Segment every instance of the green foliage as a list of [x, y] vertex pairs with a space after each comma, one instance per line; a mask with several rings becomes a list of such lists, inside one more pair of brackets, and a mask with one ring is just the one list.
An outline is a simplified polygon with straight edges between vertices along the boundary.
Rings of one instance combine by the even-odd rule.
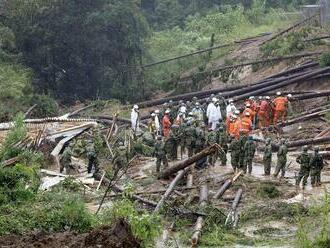
[[81, 186], [73, 177], [66, 177], [61, 183], [60, 185], [64, 188], [63, 189], [74, 192], [80, 191], [79, 190]]
[[137, 211], [136, 205], [127, 199], [122, 199], [124, 200], [114, 202], [113, 206], [109, 210], [104, 211], [102, 219], [104, 223], [108, 223], [113, 221], [117, 219], [123, 218], [127, 220], [131, 227], [134, 235], [141, 240], [144, 247], [154, 247], [155, 238], [160, 234], [160, 220], [158, 216], [148, 213], [144, 211], [141, 212]]
[[325, 67], [330, 66], [330, 52], [328, 52], [323, 54], [322, 54], [319, 60], [319, 62], [321, 66], [321, 67]]
[[281, 193], [274, 184], [272, 184], [269, 182], [268, 182], [264, 184], [261, 184], [259, 188], [257, 190], [257, 195], [258, 195], [263, 198], [270, 198], [270, 199], [279, 197], [281, 194]]
[[[204, 16], [197, 15], [188, 17], [181, 28], [177, 26], [167, 30], [156, 32], [148, 39], [146, 44], [148, 53], [146, 60], [151, 61], [155, 61], [192, 52], [196, 50], [209, 47], [211, 38], [214, 33], [215, 45], [228, 43], [238, 39], [247, 37], [274, 30], [286, 23], [281, 14], [281, 10], [274, 11], [270, 10], [259, 11], [258, 17], [250, 12], [254, 10], [246, 11], [241, 7], [233, 7], [227, 6], [219, 11], [210, 12]], [[146, 80], [151, 82], [166, 89], [181, 88], [175, 81], [184, 72], [189, 70], [193, 73], [199, 71], [200, 66], [204, 67], [210, 61], [222, 57], [230, 52], [232, 48], [213, 50], [211, 57], [206, 54], [193, 56], [168, 63], [148, 68], [145, 72]], [[205, 80], [210, 74], [200, 74], [202, 78], [196, 78], [193, 86], [195, 90], [204, 86], [209, 81]], [[257, 18], [263, 24], [256, 23], [250, 16]], [[182, 88], [186, 90], [191, 88], [186, 82]], [[228, 78], [228, 73], [224, 73], [223, 77]], [[257, 4], [254, 8], [258, 8]]]
[[20, 234], [37, 229], [47, 231], [58, 231], [75, 230], [81, 232], [88, 231], [97, 221], [94, 216], [87, 211], [83, 202], [78, 198], [73, 195], [63, 194], [63, 192], [56, 193], [52, 192], [53, 193], [46, 193], [38, 196], [38, 198], [32, 201], [28, 201], [24, 204], [18, 205], [7, 204], [7, 205], [0, 206], [0, 235], [9, 234]]
[[105, 97], [113, 97], [123, 100], [129, 96], [133, 99], [141, 98], [140, 71], [136, 69], [143, 53], [143, 39], [148, 33], [147, 25], [135, 0], [118, 1], [114, 0], [96, 0], [92, 1], [78, 0], [59, 1], [29, 0], [14, 0], [5, 2], [4, 9], [6, 25], [11, 28], [16, 36], [18, 48], [22, 51], [24, 58], [28, 65], [32, 67], [36, 74], [38, 80], [34, 81], [37, 89], [42, 93], [51, 93], [57, 97], [69, 101], [80, 99], [93, 99]]
[[36, 104], [37, 106], [33, 111], [33, 117], [37, 117], [41, 118], [42, 117], [46, 117], [57, 116], [58, 114], [58, 106], [56, 102], [53, 98], [48, 95], [42, 94], [35, 94], [30, 97], [26, 103], [26, 105], [31, 105], [29, 106]]
[[307, 47], [308, 43], [304, 42], [303, 40], [307, 38], [311, 31], [311, 29], [307, 27], [308, 28], [303, 28], [296, 32], [292, 32], [285, 36], [282, 36], [277, 38], [272, 41], [268, 42], [261, 47], [261, 51], [264, 55], [265, 56], [282, 56], [290, 54], [293, 54], [303, 50]]
[[26, 166], [21, 164], [18, 164], [13, 167], [6, 168], [0, 167], [0, 205], [9, 203], [20, 202], [28, 200], [33, 198], [39, 185], [39, 180], [36, 174], [35, 168]]
[[21, 113], [16, 116], [14, 123], [14, 126], [7, 135], [5, 141], [1, 144], [0, 151], [0, 161], [2, 161], [13, 157], [18, 155], [21, 150], [20, 148], [14, 147], [14, 144], [24, 139], [26, 135], [26, 130], [24, 122], [24, 117]]
[[297, 246], [305, 248], [324, 248], [329, 247], [330, 241], [330, 223], [329, 219], [330, 215], [329, 216], [330, 210], [330, 196], [326, 191], [323, 201], [321, 205], [316, 205], [311, 208], [308, 216], [301, 216], [298, 220], [298, 228], [296, 238]]

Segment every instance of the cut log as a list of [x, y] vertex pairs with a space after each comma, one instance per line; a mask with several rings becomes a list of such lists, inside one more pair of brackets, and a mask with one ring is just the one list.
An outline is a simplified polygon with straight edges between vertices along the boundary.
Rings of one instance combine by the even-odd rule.
[[172, 166], [165, 170], [161, 173], [160, 178], [167, 178], [171, 175], [179, 171], [184, 169], [193, 164], [197, 161], [217, 151], [217, 147], [213, 145], [205, 149], [191, 157], [183, 161], [181, 161]]
[[155, 209], [154, 208], [154, 213], [158, 213], [161, 209], [166, 201], [173, 191], [175, 187], [183, 177], [187, 171], [187, 169], [184, 169], [178, 172], [178, 173], [169, 186], [165, 193], [160, 200], [157, 205]]
[[[204, 220], [202, 216], [198, 217], [195, 225], [194, 230], [191, 241], [192, 246], [195, 247], [196, 247], [199, 241], [201, 234]], [[208, 198], [208, 189], [207, 185], [202, 185], [200, 191], [200, 202], [199, 200], [201, 210], [203, 210], [207, 204]]]
[[327, 128], [317, 135], [316, 134], [315, 138], [320, 138], [325, 136], [330, 135], [330, 127]]
[[231, 223], [235, 226], [236, 226], [238, 222], [237, 217], [238, 219], [237, 208], [239, 203], [242, 197], [243, 193], [243, 189], [241, 187], [237, 192], [235, 196], [235, 198], [232, 204], [231, 209], [226, 219], [225, 224], [226, 226], [229, 222]]
[[28, 117], [31, 113], [37, 106], [37, 104], [35, 104], [27, 110], [24, 115], [24, 119]]
[[228, 179], [216, 193], [213, 198], [216, 199], [218, 199], [223, 196], [223, 195], [230, 187], [243, 173], [243, 171], [241, 171], [237, 173], [232, 179]]
[[323, 116], [328, 112], [330, 111], [330, 107], [329, 109], [315, 112], [316, 113], [307, 114], [309, 115], [304, 115], [297, 117], [293, 119], [291, 119], [283, 123], [278, 124], [279, 127], [282, 127], [291, 125], [302, 122], [308, 120], [309, 120]]

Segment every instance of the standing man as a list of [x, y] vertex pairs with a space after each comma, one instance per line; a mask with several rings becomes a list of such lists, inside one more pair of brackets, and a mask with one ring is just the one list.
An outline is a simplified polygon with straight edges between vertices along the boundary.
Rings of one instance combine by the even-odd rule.
[[[217, 135], [216, 131], [213, 131], [212, 128], [210, 128], [208, 129], [207, 140], [207, 145], [210, 146], [211, 146], [217, 143]], [[215, 165], [217, 158], [218, 155], [217, 152], [216, 152], [209, 155], [208, 160], [208, 161], [212, 166], [216, 166]]]
[[207, 113], [208, 123], [209, 127], [214, 131], [216, 128], [217, 123], [218, 123], [221, 118], [221, 113], [219, 108], [217, 108], [216, 103], [217, 103], [217, 99], [213, 97], [212, 100], [212, 102], [208, 105], [207, 109]]
[[92, 172], [94, 168], [94, 173], [97, 173], [98, 169], [97, 153], [96, 152], [94, 144], [92, 140], [89, 140], [86, 147], [86, 153], [88, 160], [88, 173], [92, 173]]
[[287, 110], [288, 101], [287, 97], [283, 97], [281, 92], [277, 92], [277, 97], [273, 100], [274, 112], [274, 125], [277, 125], [278, 121], [280, 121], [283, 123], [285, 122], [286, 108]]
[[266, 141], [266, 145], [264, 151], [263, 158], [264, 168], [264, 172], [266, 176], [269, 176], [271, 172], [272, 153], [272, 147], [271, 140], [269, 137]]
[[255, 157], [256, 147], [254, 140], [253, 142], [252, 136], [249, 136], [244, 148], [244, 153], [245, 151], [244, 158], [244, 166], [243, 170], [245, 174], [248, 169], [248, 173], [251, 174], [252, 172], [252, 166], [254, 155]]
[[240, 135], [239, 139], [240, 145], [239, 164], [239, 168], [243, 170], [244, 170], [245, 151], [244, 149], [248, 139], [248, 136], [246, 135], [241, 131], [240, 130]]
[[217, 135], [217, 142], [222, 148], [223, 150], [224, 151], [219, 153], [219, 157], [221, 161], [221, 166], [226, 166], [227, 162], [228, 143], [228, 136], [224, 129], [223, 125], [219, 125]]
[[316, 147], [314, 149], [314, 154], [311, 156], [310, 161], [310, 167], [311, 183], [313, 187], [322, 185], [321, 184], [321, 172], [324, 166], [323, 158], [322, 157], [319, 153], [319, 149], [320, 148]]
[[138, 105], [134, 105], [132, 110], [131, 113], [131, 123], [132, 129], [134, 132], [134, 133], [140, 130], [139, 125], [139, 109]]
[[162, 121], [163, 131], [164, 136], [166, 139], [169, 138], [170, 130], [172, 124], [170, 120], [170, 110], [166, 110], [165, 113], [165, 114]]
[[157, 140], [154, 147], [154, 156], [155, 156], [157, 160], [156, 161], [156, 172], [159, 173], [160, 171], [161, 164], [163, 163], [165, 170], [168, 166], [168, 161], [166, 155], [165, 147], [165, 143], [163, 141], [161, 136], [157, 136]]
[[302, 179], [303, 182], [303, 189], [305, 189], [305, 187], [307, 184], [307, 180], [309, 176], [310, 172], [310, 156], [308, 153], [308, 147], [306, 146], [303, 147], [303, 152], [297, 157], [296, 162], [300, 164], [300, 170], [298, 176], [296, 180], [296, 187], [298, 188]]
[[231, 135], [231, 141], [230, 145], [231, 155], [231, 162], [234, 172], [238, 171], [239, 161], [241, 151], [240, 148], [240, 142], [239, 140], [234, 137], [236, 136]]
[[277, 165], [275, 170], [274, 177], [277, 177], [279, 173], [280, 171], [281, 173], [281, 178], [284, 178], [286, 169], [287, 157], [288, 149], [285, 143], [285, 140], [283, 139], [281, 139], [279, 149], [277, 153]]
[[156, 109], [158, 110], [155, 110], [155, 121], [156, 135], [161, 135], [161, 130], [160, 115], [160, 110]]
[[195, 130], [194, 126], [193, 126], [191, 121], [188, 121], [186, 125], [185, 132], [185, 144], [188, 150], [188, 156], [189, 158], [193, 156], [193, 153], [195, 145], [196, 137]]

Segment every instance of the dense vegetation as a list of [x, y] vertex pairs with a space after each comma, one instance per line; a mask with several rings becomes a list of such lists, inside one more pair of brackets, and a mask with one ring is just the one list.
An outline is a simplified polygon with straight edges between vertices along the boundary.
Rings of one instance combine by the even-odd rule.
[[174, 78], [187, 69], [197, 66], [201, 71], [211, 59], [224, 55], [228, 50], [219, 51], [144, 70], [140, 69], [142, 64], [151, 62], [225, 42], [238, 38], [273, 30], [283, 24], [283, 9], [290, 10], [302, 4], [316, 2], [304, 0], [277, 1], [265, 0], [196, 0], [192, 1], [180, 0], [142, 0], [141, 2], [133, 0], [70, 0], [66, 1], [54, 0], [0, 0], [1, 11], [0, 20], [0, 79], [1, 93], [0, 120], [9, 119], [20, 110], [25, 110], [30, 106], [38, 102], [39, 115], [47, 115], [56, 114], [57, 105], [50, 99], [53, 98], [63, 103], [72, 102], [76, 100], [117, 98], [122, 101], [136, 101], [148, 97], [152, 90], [162, 87], [174, 88], [167, 81]]

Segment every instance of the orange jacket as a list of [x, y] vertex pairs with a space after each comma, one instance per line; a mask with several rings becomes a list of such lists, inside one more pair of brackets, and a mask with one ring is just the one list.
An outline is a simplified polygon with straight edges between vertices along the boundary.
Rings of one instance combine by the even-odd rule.
[[243, 112], [243, 117], [246, 117], [246, 114], [247, 112], [250, 113], [250, 119], [253, 120], [255, 115], [255, 112], [250, 108], [246, 108]]
[[172, 124], [170, 120], [169, 115], [166, 114], [163, 118], [162, 123], [164, 136], [167, 138], [169, 137], [170, 130], [171, 124]]
[[282, 96], [275, 98], [273, 101], [275, 111], [285, 111], [287, 106], [288, 101], [287, 97], [280, 97]]
[[237, 120], [233, 122], [232, 133], [230, 134], [236, 136], [234, 137], [238, 139], [240, 136], [241, 123], [241, 119], [239, 117]]
[[243, 117], [241, 121], [241, 125], [240, 130], [245, 134], [249, 133], [252, 128], [252, 122], [250, 118], [248, 117]]

